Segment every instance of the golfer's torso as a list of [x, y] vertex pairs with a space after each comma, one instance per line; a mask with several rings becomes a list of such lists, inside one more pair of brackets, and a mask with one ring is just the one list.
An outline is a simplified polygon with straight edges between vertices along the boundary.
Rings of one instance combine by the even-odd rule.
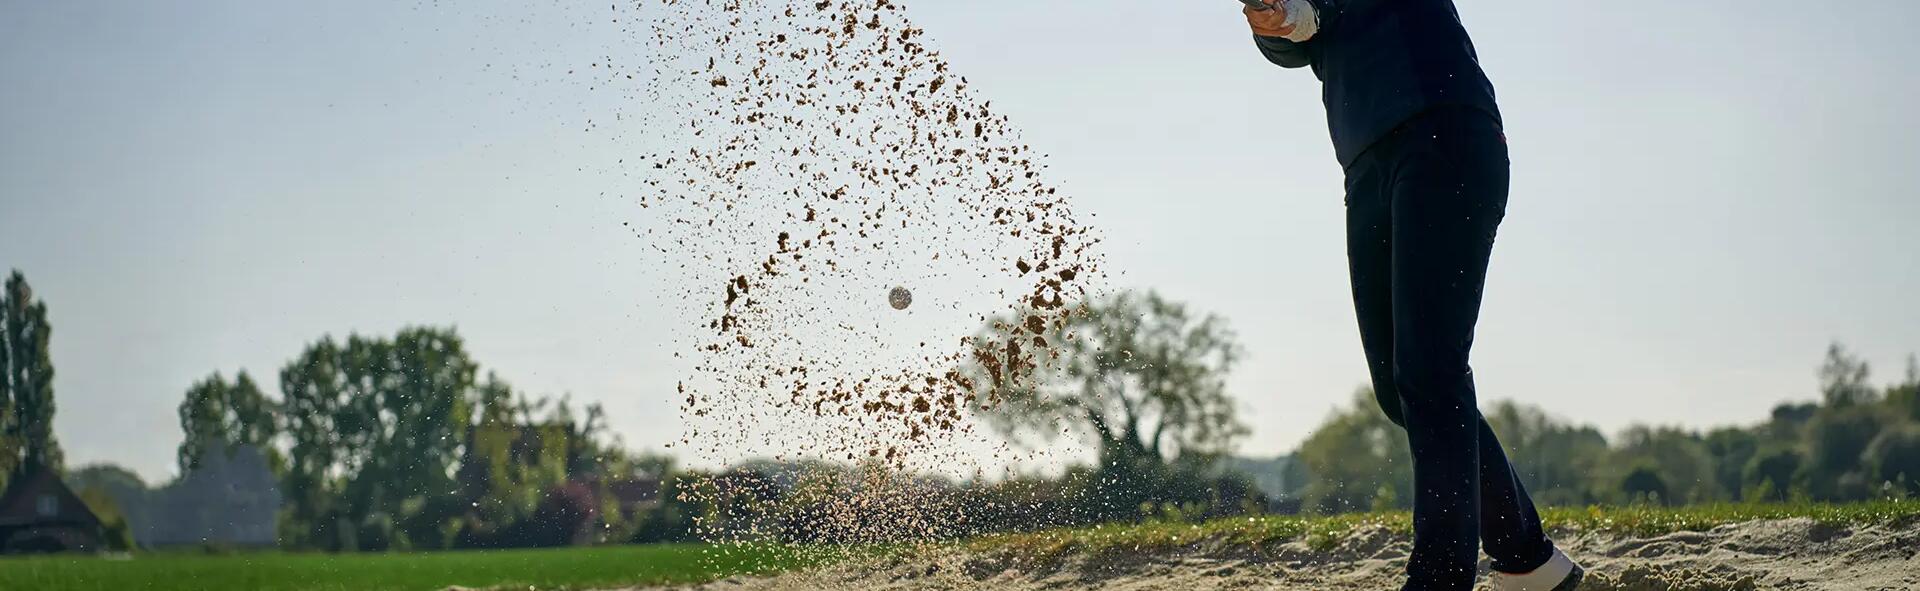
[[1325, 3], [1337, 7], [1337, 25], [1325, 29], [1304, 47], [1311, 53], [1313, 70], [1323, 82], [1323, 94], [1336, 153], [1342, 165], [1350, 165], [1361, 152], [1415, 114], [1438, 105], [1466, 105], [1484, 109], [1495, 118], [1499, 117], [1492, 86], [1477, 63], [1476, 53], [1451, 0], [1329, 0]]

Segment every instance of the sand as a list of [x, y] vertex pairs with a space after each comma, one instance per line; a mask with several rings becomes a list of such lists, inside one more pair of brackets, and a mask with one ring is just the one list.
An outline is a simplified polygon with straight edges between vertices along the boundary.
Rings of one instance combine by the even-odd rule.
[[[964, 408], [974, 397], [994, 396], [998, 380], [961, 371], [973, 359], [991, 360], [994, 369], [1031, 366], [1037, 333], [1063, 322], [1099, 270], [1098, 239], [1045, 173], [1041, 155], [951, 68], [894, 0], [777, 0], [768, 2], [645, 2], [613, 9], [630, 28], [645, 59], [641, 76], [650, 92], [641, 129], [655, 150], [637, 156], [639, 184], [623, 187], [640, 209], [632, 229], [662, 255], [660, 269], [683, 269], [681, 301], [699, 329], [681, 343], [695, 364], [678, 391], [690, 428], [680, 445], [697, 455], [723, 461], [745, 450], [774, 449], [804, 457], [910, 465], [901, 455], [925, 455], [916, 468], [952, 462], [936, 439], [971, 426]], [[983, 334], [981, 327], [1002, 316], [1035, 321], [1004, 323]], [[766, 433], [768, 425], [806, 425], [786, 433]]]
[[[1314, 550], [1299, 541], [1262, 550], [1201, 542], [1178, 553], [1148, 555], [1123, 552], [1096, 556], [1078, 555], [1043, 563], [1008, 555], [939, 553], [760, 578], [737, 578], [683, 589], [705, 591], [783, 591], [803, 589], [850, 589], [1165, 590], [1232, 589], [1286, 591], [1396, 588], [1409, 543], [1405, 537], [1383, 528], [1362, 530], [1332, 550]], [[1822, 525], [1807, 518], [1724, 525], [1705, 532], [1683, 532], [1651, 537], [1604, 533], [1558, 532], [1562, 547], [1588, 567], [1589, 575], [1582, 591], [1635, 591], [1780, 590], [1856, 591], [1920, 589], [1920, 519], [1861, 526]]]
[[[674, 289], [674, 308], [657, 316], [679, 326], [673, 364], [687, 370], [673, 386], [685, 430], [669, 451], [722, 473], [708, 485], [682, 490], [683, 499], [729, 508], [723, 517], [699, 522], [700, 536], [713, 541], [765, 538], [797, 518], [840, 538], [875, 542], [952, 536], [941, 525], [968, 522], [966, 506], [920, 502], [940, 491], [917, 475], [972, 478], [1048, 453], [1014, 448], [986, 433], [974, 410], [992, 407], [1040, 361], [1052, 358], [1068, 319], [1101, 278], [1100, 238], [1046, 171], [1045, 158], [946, 61], [898, 0], [770, 0], [763, 2], [647, 0], [609, 5], [608, 23], [618, 23], [630, 45], [586, 70], [643, 86], [630, 133], [639, 146], [611, 191], [636, 205], [627, 227], [659, 256], [648, 270]], [[770, 460], [780, 479], [727, 473], [757, 457]], [[640, 56], [632, 72], [610, 65]]]

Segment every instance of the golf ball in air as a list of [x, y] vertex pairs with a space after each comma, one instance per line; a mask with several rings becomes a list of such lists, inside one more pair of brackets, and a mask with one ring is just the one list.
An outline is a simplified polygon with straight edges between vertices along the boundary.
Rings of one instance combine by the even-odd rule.
[[892, 288], [889, 293], [888, 300], [891, 306], [897, 310], [903, 310], [909, 307], [912, 302], [912, 294], [908, 289], [902, 286], [897, 286]]

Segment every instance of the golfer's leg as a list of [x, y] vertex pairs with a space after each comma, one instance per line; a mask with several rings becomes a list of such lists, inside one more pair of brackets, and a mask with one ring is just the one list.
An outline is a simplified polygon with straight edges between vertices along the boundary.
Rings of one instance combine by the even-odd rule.
[[1490, 119], [1476, 121], [1476, 113], [1460, 110], [1430, 113], [1412, 136], [1417, 138], [1398, 167], [1393, 188], [1392, 277], [1394, 382], [1400, 398], [1414, 462], [1414, 549], [1408, 565], [1410, 590], [1469, 590], [1474, 582], [1480, 539], [1481, 422], [1468, 359], [1495, 228], [1504, 214], [1508, 177], [1504, 147]]
[[1380, 164], [1378, 155], [1392, 150], [1393, 145], [1383, 145], [1375, 153], [1363, 157], [1348, 171], [1346, 204], [1347, 208], [1347, 242], [1351, 285], [1362, 343], [1375, 396], [1385, 414], [1396, 424], [1402, 424], [1401, 408], [1392, 379], [1393, 332], [1391, 277], [1391, 215], [1386, 170]]
[[1481, 533], [1484, 550], [1491, 559], [1491, 566], [1494, 570], [1511, 573], [1530, 573], [1551, 558], [1554, 545], [1546, 536], [1534, 505], [1510, 464], [1496, 436], [1482, 417], [1479, 422], [1481, 513]]

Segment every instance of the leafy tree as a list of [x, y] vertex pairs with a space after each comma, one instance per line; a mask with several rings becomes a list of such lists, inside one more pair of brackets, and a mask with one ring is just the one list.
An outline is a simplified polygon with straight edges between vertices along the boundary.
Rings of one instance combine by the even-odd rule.
[[1301, 493], [1304, 507], [1323, 514], [1367, 510], [1383, 503], [1404, 509], [1414, 497], [1412, 486], [1411, 455], [1405, 433], [1379, 410], [1371, 388], [1363, 388], [1356, 392], [1350, 407], [1337, 412], [1302, 443], [1295, 456], [1314, 478]]
[[1818, 373], [1823, 399], [1828, 406], [1845, 406], [1870, 403], [1876, 399], [1875, 389], [1868, 383], [1870, 368], [1865, 360], [1848, 352], [1840, 343], [1833, 343], [1828, 348], [1825, 359]]
[[1194, 479], [1248, 431], [1238, 422], [1233, 399], [1226, 393], [1225, 378], [1240, 353], [1231, 331], [1218, 316], [1192, 314], [1185, 305], [1169, 301], [1156, 294], [1125, 293], [1084, 303], [1061, 321], [1040, 330], [1040, 318], [996, 320], [983, 329], [982, 342], [996, 342], [1008, 326], [1023, 326], [1057, 349], [1046, 355], [1036, 355], [1034, 362], [1006, 368], [1005, 379], [993, 379], [993, 371], [977, 364], [966, 369], [982, 384], [996, 384], [996, 389], [973, 401], [998, 428], [1014, 439], [1032, 435], [1050, 439], [1065, 430], [1088, 434], [1098, 446], [1101, 488], [1098, 499], [1109, 517], [1137, 516], [1176, 479]]
[[204, 454], [215, 449], [231, 450], [241, 446], [253, 447], [268, 455], [270, 463], [279, 466], [284, 463], [273, 443], [280, 430], [277, 405], [264, 395], [249, 374], [242, 370], [231, 383], [217, 373], [190, 387], [177, 411], [184, 437], [177, 451], [178, 467], [183, 474], [196, 468]]
[[1905, 495], [1920, 494], [1920, 424], [1907, 424], [1883, 432], [1870, 444], [1864, 453], [1865, 468], [1870, 471], [1874, 482], [1890, 484], [1900, 487]]
[[282, 370], [281, 377], [290, 455], [286, 490], [290, 519], [308, 543], [338, 549], [373, 549], [445, 546], [452, 541], [446, 525], [460, 509], [453, 477], [470, 418], [477, 365], [469, 358], [459, 337], [447, 329], [407, 328], [390, 340], [351, 336], [343, 346], [330, 338], [317, 342]]
[[1775, 407], [1770, 414], [1770, 419], [1764, 428], [1767, 440], [1776, 441], [1797, 440], [1808, 422], [1810, 422], [1820, 409], [1820, 405], [1816, 403], [1783, 403]]
[[1642, 461], [1631, 466], [1621, 481], [1620, 490], [1630, 502], [1651, 501], [1658, 501], [1668, 504], [1675, 504], [1665, 478], [1661, 474], [1661, 470], [1649, 462]]
[[1745, 469], [1759, 450], [1763, 440], [1751, 429], [1724, 427], [1709, 431], [1704, 440], [1707, 450], [1711, 457], [1714, 468], [1715, 482], [1721, 494], [1728, 498], [1739, 498], [1745, 488]]
[[1797, 482], [1805, 457], [1798, 449], [1788, 446], [1779, 446], [1759, 451], [1743, 468], [1743, 499], [1750, 501], [1787, 501], [1796, 490], [1804, 490]]
[[118, 550], [132, 549], [135, 545], [132, 523], [143, 523], [148, 516], [150, 488], [135, 473], [120, 466], [109, 464], [92, 464], [73, 471], [64, 479], [69, 486], [102, 521], [107, 533], [109, 547]]
[[135, 473], [121, 466], [110, 464], [91, 464], [73, 471], [64, 479], [73, 489], [90, 488], [100, 488], [118, 493], [123, 492], [144, 494], [150, 490], [147, 484]]
[[0, 291], [0, 491], [5, 491], [11, 475], [19, 465], [20, 444], [15, 434], [14, 396], [12, 390], [14, 375], [12, 363], [11, 328], [10, 317], [13, 309], [6, 291]]
[[1592, 473], [1607, 459], [1608, 441], [1598, 430], [1590, 426], [1576, 426], [1557, 420], [1535, 407], [1504, 401], [1494, 405], [1486, 418], [1505, 446], [1510, 461], [1535, 500], [1542, 504], [1575, 505], [1592, 502]]
[[[1212, 457], [1230, 448], [1247, 430], [1237, 420], [1233, 401], [1225, 392], [1225, 378], [1240, 352], [1232, 333], [1218, 316], [1197, 317], [1184, 306], [1151, 293], [1144, 295], [1126, 293], [1087, 303], [1043, 337], [1058, 348], [1058, 355], [1044, 356], [1023, 374], [1011, 376], [995, 396], [977, 399], [987, 416], [1011, 436], [1034, 435], [1050, 439], [1066, 424], [1090, 433], [1097, 443], [1103, 466], [1144, 461], [1166, 464], [1183, 457]], [[995, 326], [1017, 321], [1000, 320]], [[986, 335], [997, 330], [990, 324]], [[975, 366], [975, 376], [985, 371]]]
[[97, 488], [81, 488], [74, 492], [101, 523], [107, 548], [116, 551], [127, 551], [135, 548], [136, 544], [129, 518], [116, 499], [104, 490]]
[[1881, 407], [1860, 405], [1842, 400], [1839, 404], [1822, 407], [1805, 429], [1805, 447], [1808, 457], [1805, 480], [1816, 498], [1831, 500], [1860, 500], [1868, 495], [1862, 461], [1863, 454], [1887, 422]]
[[0, 468], [11, 474], [47, 469], [58, 470], [62, 468], [63, 454], [52, 430], [55, 407], [53, 386], [54, 370], [49, 351], [51, 330], [45, 302], [36, 300], [23, 274], [15, 270], [5, 284], [4, 296], [0, 296], [0, 346], [5, 349], [5, 376], [0, 382], [0, 423]]
[[637, 543], [680, 543], [698, 541], [699, 518], [704, 514], [698, 502], [709, 497], [699, 494], [700, 485], [712, 477], [698, 474], [669, 471], [661, 476], [659, 501], [646, 510], [640, 517], [638, 527], [630, 540]]
[[1634, 426], [1626, 430], [1621, 437], [1621, 444], [1610, 463], [1624, 486], [1632, 472], [1645, 468], [1659, 477], [1664, 489], [1660, 498], [1668, 504], [1707, 502], [1721, 499], [1711, 455], [1698, 435], [1675, 427], [1658, 427]]
[[285, 425], [288, 441], [288, 470], [283, 479], [283, 493], [287, 505], [281, 535], [294, 545], [352, 551], [356, 544], [347, 543], [351, 533], [343, 528], [345, 508], [337, 502], [348, 457], [349, 434], [344, 429], [357, 427], [357, 421], [350, 417], [348, 381], [367, 382], [365, 367], [356, 367], [353, 375], [349, 376], [345, 351], [330, 337], [313, 344], [281, 371], [282, 407], [287, 419]]
[[469, 488], [464, 495], [472, 500], [475, 520], [461, 534], [463, 546], [513, 546], [514, 526], [532, 518], [548, 492], [568, 481], [573, 426], [544, 415], [549, 402], [517, 396], [508, 384], [491, 375], [477, 390], [479, 417], [467, 436], [465, 459], [459, 469], [459, 481]]
[[1920, 422], [1920, 358], [1910, 355], [1907, 360], [1906, 376], [1904, 382], [1888, 387], [1886, 401], [1893, 412], [1909, 421]]

